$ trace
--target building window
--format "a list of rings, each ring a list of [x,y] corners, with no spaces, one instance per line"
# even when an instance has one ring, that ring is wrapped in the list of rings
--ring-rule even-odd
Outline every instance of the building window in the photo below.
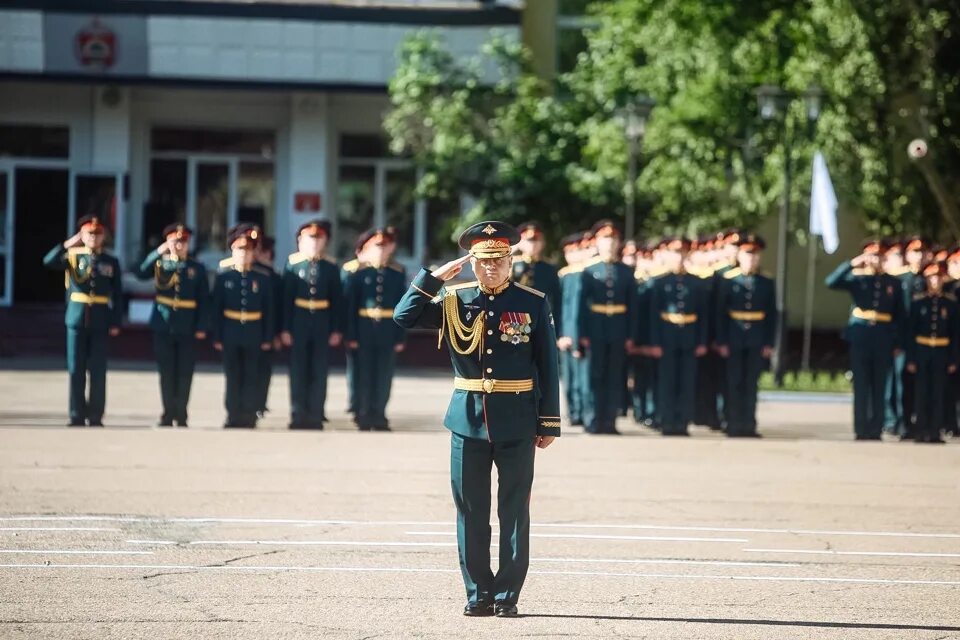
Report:
[[[55,158],[64,159],[69,157],[69,128],[61,126],[17,125],[0,124],[0,157],[14,157]]]
[[[559,74],[570,72],[575,68],[579,55],[587,49],[586,31],[597,26],[598,20],[589,15],[589,9],[595,0],[560,0],[558,8],[557,29],[557,70]]]

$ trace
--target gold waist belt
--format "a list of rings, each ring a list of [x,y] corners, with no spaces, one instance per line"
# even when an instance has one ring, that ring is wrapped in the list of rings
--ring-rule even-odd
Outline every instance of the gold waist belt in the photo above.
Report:
[[[930,347],[944,347],[949,346],[950,342],[949,338],[944,337],[922,336],[917,336],[915,339],[916,343],[922,345]]]
[[[742,321],[761,321],[765,319],[766,314],[762,311],[729,311],[729,317],[735,320]]]
[[[859,319],[876,322],[884,323],[888,323],[892,321],[892,315],[888,313],[884,313],[873,310],[865,310],[858,307],[855,307],[852,312],[852,316]]]
[[[318,300],[305,299],[301,298],[295,298],[295,306],[301,308],[306,309],[311,311],[327,309],[331,306],[329,300],[324,299]]]
[[[359,317],[379,320],[392,318],[394,310],[393,309],[373,308],[365,308],[358,311]]]
[[[156,297],[156,302],[172,308],[176,310],[179,309],[197,309],[197,301],[193,300],[183,300],[176,298],[171,298],[166,296],[158,295]]]
[[[690,314],[674,313],[662,312],[660,316],[662,320],[672,324],[683,325],[696,322],[698,318],[697,314]]]
[[[108,296],[103,296],[91,295],[80,292],[72,292],[69,299],[73,302],[81,303],[89,305],[97,305],[95,304],[105,305],[109,304],[110,300]]]
[[[238,321],[242,323],[258,321],[262,319],[263,313],[258,311],[254,312],[229,310],[224,310],[223,314],[225,318]]]
[[[594,304],[590,306],[590,311],[596,313],[610,316],[624,314],[627,312],[627,306],[623,304]]]
[[[455,377],[454,382],[455,388],[460,390],[481,392],[486,393],[518,393],[533,390],[534,384],[532,379],[514,380],[480,379],[468,379]]]

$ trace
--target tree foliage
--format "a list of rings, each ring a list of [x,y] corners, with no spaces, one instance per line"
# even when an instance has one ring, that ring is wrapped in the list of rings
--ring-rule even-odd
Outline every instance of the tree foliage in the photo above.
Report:
[[[960,236],[960,181],[954,177],[960,164],[960,12],[951,0],[758,0],[747,3],[731,0],[618,0],[594,5],[599,26],[588,33],[588,46],[574,70],[550,86],[530,73],[526,53],[517,45],[494,40],[484,53],[499,66],[495,85],[484,83],[483,61],[457,62],[438,41],[421,35],[404,46],[400,69],[390,87],[394,108],[386,123],[396,153],[411,154],[426,173],[421,187],[426,194],[466,193],[476,200],[475,214],[515,220],[533,216],[566,230],[583,227],[593,217],[622,214],[628,150],[617,111],[639,93],[658,100],[644,137],[637,189],[643,230],[652,233],[668,230],[695,232],[733,224],[751,226],[780,205],[787,148],[795,176],[792,195],[794,229],[804,229],[811,157],[818,148],[824,152],[844,209],[861,215],[876,232],[920,231],[945,238]],[[780,86],[796,95],[781,117],[766,122],[758,117],[754,88],[767,84]],[[824,103],[817,123],[810,123],[800,94],[814,84],[824,91]],[[911,161],[905,149],[913,138],[927,140],[928,157]]]

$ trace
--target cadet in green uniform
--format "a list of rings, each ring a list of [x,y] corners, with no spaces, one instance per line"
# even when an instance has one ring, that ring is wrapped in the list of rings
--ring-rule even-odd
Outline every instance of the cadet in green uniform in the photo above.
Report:
[[[653,429],[659,429],[656,407],[657,379],[657,359],[650,357],[648,346],[650,342],[649,308],[653,281],[665,272],[654,256],[655,248],[648,245],[642,249],[638,255],[637,268],[634,273],[637,288],[636,301],[637,311],[634,315],[635,321],[635,336],[634,385],[632,391],[634,418],[636,422]]]
[[[717,261],[713,266],[714,278],[717,283],[722,282],[724,275],[730,270],[738,266],[739,241],[744,232],[739,229],[728,229],[717,233],[715,240],[715,249]],[[717,388],[717,413],[719,418],[721,429],[725,428],[726,416],[727,393],[729,386],[726,380],[726,367],[722,366],[715,371]],[[709,308],[711,314],[716,314],[716,305],[714,301]]]
[[[385,413],[390,394],[395,367],[396,354],[404,350],[405,331],[392,320],[394,309],[406,290],[406,275],[403,266],[391,261],[396,245],[395,231],[389,227],[385,229],[372,229],[361,235],[357,242],[357,253],[365,256],[367,262],[348,278],[344,292],[346,312],[345,337],[348,350],[356,355],[354,363],[356,403],[355,422],[360,430],[389,430],[389,424]]]
[[[581,347],[585,350],[589,369],[589,392],[584,399],[584,415],[585,431],[594,434],[618,434],[614,423],[623,405],[623,374],[626,364],[626,355],[634,346],[636,284],[632,270],[620,261],[620,245],[622,237],[618,228],[610,220],[603,220],[594,225],[592,232],[599,254],[597,258],[586,265],[581,274],[579,333]]]
[[[557,267],[542,260],[545,247],[545,240],[542,228],[535,222],[527,222],[519,227],[520,241],[515,249],[520,251],[520,255],[513,260],[513,281],[538,290],[546,294],[551,307],[554,311],[557,323],[562,322],[561,312],[562,308],[560,286]]]
[[[845,336],[850,345],[850,354],[854,388],[854,427],[857,440],[881,440],[884,417],[884,391],[895,353],[900,349],[902,325],[904,318],[904,306],[901,282],[893,276],[883,273],[881,261],[885,247],[880,240],[870,240],[864,244],[863,252],[851,261],[843,263],[825,280],[830,289],[846,291],[851,295],[853,302]]]
[[[720,430],[721,424],[718,408],[720,391],[719,385],[723,378],[721,372],[726,368],[716,351],[708,348],[707,353],[697,361],[697,372],[693,423],[715,430]],[[715,345],[716,339],[716,316],[712,311],[716,308],[718,291],[720,282],[716,275],[716,266],[712,264],[713,237],[703,236],[698,241],[692,254],[691,265],[687,272],[700,278],[703,297],[706,311],[703,320],[706,324],[707,342],[708,347]]]
[[[728,386],[726,410],[726,434],[731,437],[757,437],[756,409],[759,376],[772,354],[777,325],[775,286],[774,280],[758,272],[765,241],[757,235],[749,234],[740,239],[738,259],[739,267],[726,271],[719,285],[716,323],[718,351],[726,366],[726,381]]]
[[[955,372],[948,377],[947,388],[945,431],[954,437],[960,436],[960,422],[958,422],[958,415],[957,406],[960,401],[960,374]],[[960,293],[960,245],[955,245],[947,252],[946,263],[948,271],[946,283],[943,288],[956,299],[960,300],[957,293]]]
[[[561,374],[571,424],[577,426],[583,425],[582,405],[583,401],[583,355],[580,350],[578,336],[580,276],[583,267],[580,257],[584,251],[581,246],[586,232],[579,232],[565,237],[561,243],[567,265],[558,272],[561,294],[561,311],[554,316],[557,327]]]
[[[69,374],[69,426],[76,427],[83,426],[102,427],[106,396],[107,336],[118,336],[122,317],[122,292],[119,260],[103,251],[103,245],[106,229],[97,216],[84,216],[78,222],[78,233],[52,249],[44,258],[44,265],[50,269],[64,271],[66,294],[65,324],[67,331],[67,366]],[[86,393],[88,372],[90,380],[89,399]]]
[[[290,255],[284,274],[284,329],[282,340],[285,345],[291,347],[290,386],[292,415],[290,429],[322,429],[326,421],[325,408],[330,348],[341,345],[344,308],[340,275],[337,266],[324,256],[330,232],[330,221],[319,219],[302,224],[297,232],[298,252]]]
[[[356,369],[355,365],[356,357],[356,351],[348,348],[345,352],[345,374],[347,389],[348,401],[347,412],[353,415],[356,420],[357,405],[356,400]],[[344,291],[349,278],[363,265],[360,253],[355,253],[355,257],[342,265],[340,270],[341,286]]]
[[[153,279],[156,293],[150,321],[159,374],[163,412],[158,423],[159,427],[171,427],[175,421],[181,427],[187,427],[188,414],[187,410],[196,360],[196,340],[205,340],[207,321],[206,313],[209,302],[209,286],[206,270],[203,264],[189,257],[189,244],[192,231],[182,224],[171,224],[163,230],[165,242],[146,257],[136,274],[140,280]]]
[[[226,387],[225,404],[227,412],[227,419],[224,426],[228,428],[254,428],[256,424],[261,395],[259,366],[261,362],[261,352],[272,348],[275,307],[270,277],[253,269],[256,247],[261,237],[260,230],[255,226],[242,223],[228,232],[228,243],[233,256],[222,261],[214,284],[211,307],[211,335],[215,349],[223,353]]]
[[[690,246],[689,240],[682,238],[668,238],[662,243],[660,252],[667,272],[654,280],[651,286],[649,314],[650,355],[659,359],[657,404],[661,429],[664,435],[688,436],[688,426],[693,417],[697,359],[706,353],[707,330],[704,318],[706,307],[700,279],[685,272],[684,261]]]
[[[274,302],[274,328],[277,334],[273,339],[271,349],[260,352],[258,395],[258,417],[262,418],[268,410],[267,403],[276,352],[282,350],[282,344],[279,335],[283,325],[279,320],[282,316],[282,297],[283,281],[282,276],[274,269],[275,255],[275,238],[264,235],[256,250],[256,259],[252,268],[262,273],[270,279]]]
[[[913,296],[905,341],[907,369],[915,377],[916,422],[914,430],[915,442],[942,443],[941,432],[945,427],[946,413],[944,403],[947,396],[946,387],[948,377],[956,372],[960,341],[960,311],[955,297],[943,289],[948,267],[943,262],[933,262],[922,269],[928,291]]]
[[[422,269],[395,310],[394,317],[399,326],[440,329],[448,345],[455,373],[454,392],[443,423],[452,432],[451,479],[457,513],[457,534],[460,564],[468,599],[464,615],[514,617],[529,563],[530,496],[533,480],[535,447],[546,448],[560,434],[558,362],[554,324],[546,294],[511,282],[511,245],[518,241],[518,231],[501,222],[483,222],[466,229],[458,242],[470,255],[448,263],[432,273]],[[490,566],[490,522],[491,470],[494,464],[498,469],[499,567],[495,575]],[[445,282],[457,275],[469,259],[478,281],[441,290]]]

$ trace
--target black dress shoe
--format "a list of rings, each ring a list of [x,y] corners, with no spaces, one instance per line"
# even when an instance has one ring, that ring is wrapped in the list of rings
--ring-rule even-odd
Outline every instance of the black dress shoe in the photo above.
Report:
[[[468,603],[463,610],[463,615],[470,617],[489,617],[495,615],[494,604],[487,602],[477,602],[475,603]]]
[[[514,604],[497,602],[495,605],[495,616],[501,618],[514,618],[518,617],[518,607]]]
[[[85,421],[81,419],[71,419],[67,424],[68,427],[84,427],[85,425]]]
[[[173,427],[173,419],[164,418],[162,417],[156,424],[157,427]]]
[[[88,421],[88,425],[91,427],[104,427],[104,423],[103,423],[102,419],[92,419]]]

